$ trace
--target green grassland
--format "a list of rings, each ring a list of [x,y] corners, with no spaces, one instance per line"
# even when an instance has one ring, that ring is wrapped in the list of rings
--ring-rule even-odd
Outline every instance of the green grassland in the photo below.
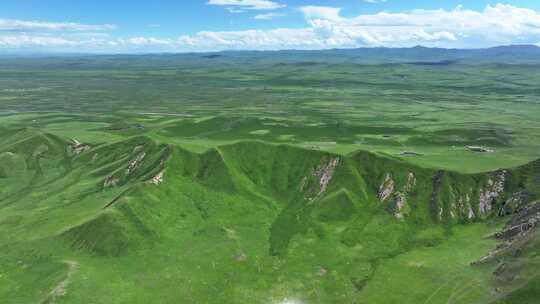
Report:
[[[358,61],[358,57],[345,57],[351,62],[344,62],[336,55],[308,55],[226,53],[217,58],[198,55],[99,56],[95,57],[7,59],[0,63],[1,123],[44,128],[54,134],[73,137],[79,136],[94,142],[104,138],[116,140],[129,135],[144,134],[161,142],[178,144],[199,151],[238,140],[251,139],[291,144],[345,154],[361,149],[397,155],[404,151],[413,151],[423,155],[408,160],[419,165],[472,173],[520,165],[539,157],[540,133],[540,108],[538,104],[540,73],[539,63],[509,64],[495,60],[477,63],[462,62],[440,65],[394,62],[388,57],[384,63]],[[496,152],[488,154],[475,154],[465,150],[465,145],[484,145]]]
[[[161,303],[280,303],[290,299],[312,303],[393,303],[399,301],[435,303],[487,303],[495,299],[491,292],[496,287],[490,280],[496,264],[478,267],[469,265],[496,246],[497,241],[484,238],[501,227],[501,219],[481,216],[479,201],[471,205],[478,217],[471,219],[457,209],[458,215],[451,215],[451,197],[469,188],[484,187],[491,173],[471,175],[447,172],[441,190],[431,189],[431,180],[436,171],[415,166],[397,159],[359,152],[346,156],[285,145],[271,145],[260,142],[244,141],[196,153],[175,146],[159,144],[146,137],[137,136],[115,143],[99,145],[74,156],[67,148],[70,142],[35,129],[7,130],[2,140],[2,188],[0,222],[3,232],[0,241],[2,248],[0,296],[11,303],[149,303],[159,295]],[[405,184],[407,174],[414,172],[417,185],[404,212],[405,220],[398,220],[392,214],[395,207],[391,201],[381,202],[377,197],[378,185],[390,171],[399,187]],[[535,197],[538,190],[536,163],[511,170],[510,188],[524,184]],[[321,168],[334,173],[327,186],[320,185]],[[164,171],[162,184],[149,182]],[[416,285],[403,289],[404,281]],[[332,160],[337,160],[335,169],[329,169]],[[430,200],[435,190],[440,198]]]
[[[494,237],[521,207],[540,199],[540,119],[539,92],[540,71],[538,63],[457,62],[450,64],[416,64],[395,60],[364,62],[326,53],[286,54],[223,53],[216,59],[206,55],[96,56],[7,59],[0,64],[0,303],[13,303],[483,303],[512,304],[537,303],[540,262],[538,230],[517,250],[484,263],[476,263],[504,242]],[[493,149],[493,153],[475,153],[466,148],[469,144]],[[513,206],[515,194],[526,195],[523,205]],[[484,197],[497,193],[486,206]],[[74,139],[84,145],[77,151]]]

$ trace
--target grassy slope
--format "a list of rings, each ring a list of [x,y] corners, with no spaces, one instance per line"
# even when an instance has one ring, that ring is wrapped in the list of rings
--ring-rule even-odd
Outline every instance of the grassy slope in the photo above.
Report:
[[[439,219],[434,211],[448,207],[456,191],[467,191],[465,187],[486,185],[486,174],[468,175],[446,172],[435,207],[431,202],[434,170],[420,168],[401,161],[363,152],[346,157],[319,151],[253,142],[243,142],[213,149],[201,154],[156,144],[144,137],[136,137],[116,144],[102,145],[77,156],[69,153],[63,140],[35,130],[23,130],[12,136],[3,135],[0,154],[10,158],[3,166],[21,168],[0,180],[4,185],[0,202],[0,247],[0,299],[16,303],[42,302],[147,303],[159,298],[162,303],[269,303],[295,298],[311,303],[384,303],[397,298],[414,303],[444,303],[452,299],[460,303],[489,302],[489,269],[471,268],[468,264],[484,255],[495,243],[482,237],[498,228],[481,223],[455,226],[458,222],[468,222],[462,214],[453,219],[446,210]],[[392,202],[380,203],[376,195],[386,174],[391,173],[398,187],[405,185],[409,172],[415,172],[418,186],[410,198],[405,222],[391,216]],[[530,191],[537,191],[535,164],[512,171],[511,183],[526,183]],[[337,157],[339,164],[326,191],[320,196],[320,179],[313,174]],[[164,183],[156,185],[147,182],[165,168]],[[143,151],[145,158],[128,174],[129,166]],[[67,279],[66,294],[50,292]],[[402,288],[403,279],[424,288]],[[113,178],[117,179],[116,186],[103,186]]]

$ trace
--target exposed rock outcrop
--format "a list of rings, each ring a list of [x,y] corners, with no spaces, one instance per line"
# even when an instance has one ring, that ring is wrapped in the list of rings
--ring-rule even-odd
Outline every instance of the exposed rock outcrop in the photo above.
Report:
[[[68,151],[76,155],[82,154],[84,152],[91,149],[91,146],[84,144],[80,142],[76,139],[72,139],[71,142],[68,147]]]
[[[526,203],[527,202],[531,200],[531,193],[530,193],[526,191],[519,191],[514,193],[509,197],[507,198],[500,209],[498,213],[499,216],[502,216],[512,214],[521,209]]]
[[[477,264],[486,263],[508,254],[519,255],[521,247],[525,246],[530,239],[533,233],[540,225],[540,200],[525,207],[515,214],[502,231],[495,233],[492,237],[503,242],[488,254],[472,264]]]
[[[396,200],[396,202],[394,214],[395,217],[400,220],[404,218],[402,211],[406,205],[407,202],[406,195],[400,192],[399,192],[395,194]]]
[[[506,190],[506,186],[508,170],[501,170],[487,175],[487,181],[483,181],[465,190],[457,184],[455,184],[455,179],[450,174],[448,177],[448,182],[443,182],[445,175],[444,171],[437,172],[433,178],[433,190],[431,200],[431,207],[433,211],[434,218],[438,221],[442,220],[446,215],[451,220],[462,220],[469,221],[487,216],[492,213],[497,201],[502,197]],[[446,190],[446,194],[442,193]]]
[[[383,202],[389,199],[394,192],[395,188],[395,182],[392,177],[391,173],[387,173],[385,178],[383,182],[380,186],[379,188],[378,197],[381,202]]]
[[[412,189],[416,186],[417,180],[416,182],[416,177],[414,173],[410,172],[408,175],[407,182],[405,186],[404,190],[408,192],[414,190]]]
[[[460,194],[456,204],[454,204],[455,208],[456,208],[459,215],[468,219],[469,220],[473,220],[471,219],[475,218],[475,214],[471,204],[471,197],[468,192],[464,194]],[[468,191],[472,193],[472,189]]]
[[[407,204],[407,198],[413,190],[416,185],[416,177],[411,171],[408,175],[406,184],[404,186],[401,191],[395,193],[395,205],[394,216],[398,219],[404,219],[404,210]]]
[[[162,171],[160,172],[150,180],[151,183],[155,185],[158,185],[162,183],[163,181],[164,171]]]
[[[407,199],[410,194],[413,190],[416,185],[416,177],[414,173],[410,172],[407,176],[407,180],[403,186],[397,192],[396,190],[397,186],[391,173],[387,173],[383,182],[379,187],[378,196],[379,201],[383,202],[391,202],[389,207],[394,216],[398,219],[404,219],[404,210],[407,204]]]
[[[496,172],[493,177],[488,180],[486,187],[480,190],[479,199],[478,211],[480,215],[486,215],[492,210],[493,204],[498,197],[504,192],[504,188],[505,184],[507,171],[503,169],[502,171]]]
[[[146,157],[146,153],[145,152],[141,152],[134,159],[129,162],[128,167],[126,171],[127,175],[128,175],[134,172],[140,164],[144,159]]]
[[[329,160],[327,164],[320,167],[316,170],[315,174],[319,179],[320,190],[318,194],[319,195],[323,194],[326,190],[333,177],[340,160],[338,157]]]
[[[109,176],[104,182],[103,186],[106,188],[113,187],[115,187],[120,181],[121,180],[117,177],[113,176]]]
[[[493,235],[498,239],[512,240],[524,233],[529,233],[540,224],[540,201],[525,207],[517,213],[512,219],[506,226],[504,230]]]
[[[331,157],[333,158],[324,157],[321,161],[320,165],[315,168],[311,175],[311,177],[316,179],[318,188],[318,190],[312,191],[307,188],[311,178],[307,176],[302,179],[300,186],[300,191],[303,192],[307,191],[310,192],[306,194],[306,199],[310,200],[310,201],[324,194],[333,178],[340,161],[340,157]]]

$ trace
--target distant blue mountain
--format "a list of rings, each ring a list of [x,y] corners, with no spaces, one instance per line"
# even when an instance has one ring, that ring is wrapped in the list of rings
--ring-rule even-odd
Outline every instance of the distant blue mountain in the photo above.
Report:
[[[300,65],[313,64],[404,64],[434,66],[447,66],[457,64],[540,64],[540,47],[533,45],[512,45],[481,49],[455,49],[431,48],[420,46],[408,48],[369,48],[314,50],[255,51],[231,51],[200,53],[125,55],[57,54],[0,54],[5,60],[0,61],[0,67],[16,66],[45,66],[70,64],[80,66],[94,67],[98,66],[119,67],[124,65],[135,66],[171,66],[178,65],[187,66],[191,65],[238,64],[248,63],[253,64],[296,64]]]
[[[248,51],[240,52],[236,51],[226,52],[221,52],[219,59],[224,60],[228,58],[249,58],[253,60],[288,61],[306,61],[316,63],[331,63],[348,62],[381,64],[382,63],[404,63],[434,65],[439,65],[484,63],[505,64],[532,63],[540,63],[540,47],[533,45],[511,45],[480,49],[455,49],[431,48],[420,46],[408,48],[387,48],[381,47],[373,48],[337,49],[312,51],[298,50],[256,52],[258,51]]]

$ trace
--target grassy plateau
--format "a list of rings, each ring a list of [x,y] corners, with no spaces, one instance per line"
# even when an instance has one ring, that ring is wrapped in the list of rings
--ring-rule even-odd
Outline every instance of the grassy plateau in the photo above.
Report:
[[[347,303],[445,303],[527,304],[540,302],[540,125],[540,50],[527,46],[468,51],[417,48],[405,49],[268,52],[227,52],[214,54],[17,57],[0,58],[0,303],[257,303],[282,304]]]

